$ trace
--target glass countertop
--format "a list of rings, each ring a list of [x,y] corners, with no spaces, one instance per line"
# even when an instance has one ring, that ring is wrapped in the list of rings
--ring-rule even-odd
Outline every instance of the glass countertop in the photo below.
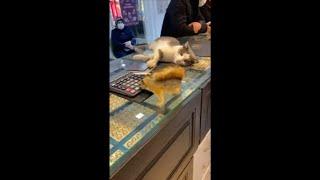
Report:
[[[109,139],[109,171],[111,176],[121,168],[132,157],[138,152],[141,147],[155,135],[157,134],[169,118],[171,114],[188,101],[188,99],[196,90],[200,89],[201,85],[211,78],[211,69],[209,68],[205,70],[197,70],[197,68],[192,68],[188,67],[186,70],[186,75],[182,82],[181,88],[182,86],[181,94],[174,96],[170,95],[166,96],[166,106],[167,110],[165,114],[158,113],[156,104],[157,100],[154,94],[141,103],[137,103],[118,96],[115,94],[109,93],[110,115],[109,122],[110,126]],[[211,58],[209,57],[202,57],[200,61],[208,63],[210,68]],[[162,63],[158,66],[161,67]]]

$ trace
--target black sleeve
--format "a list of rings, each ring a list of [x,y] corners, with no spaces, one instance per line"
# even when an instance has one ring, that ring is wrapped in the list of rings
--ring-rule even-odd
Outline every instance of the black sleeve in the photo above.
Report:
[[[205,33],[207,30],[207,26],[204,15],[202,14],[200,8],[198,8],[198,14],[197,19],[200,24],[201,24],[201,28],[199,32],[200,33]]]
[[[130,40],[132,45],[135,45],[135,41],[132,40],[135,38],[135,35],[133,31],[129,28],[128,28],[127,32],[129,35]]]
[[[185,2],[180,2],[182,1],[178,2],[169,7],[170,9],[167,10],[169,17],[169,24],[172,28],[178,32],[179,32],[180,36],[186,36],[193,35],[195,34],[192,27],[189,27],[187,23],[186,5]]]
[[[200,29],[199,33],[205,33],[207,30],[207,25],[205,21],[200,21],[201,25],[201,29]]]
[[[112,31],[111,37],[112,43],[115,49],[116,48],[125,48],[125,45],[120,42],[119,37],[115,31]]]
[[[199,12],[198,19],[201,20],[205,20],[206,21],[205,15],[202,10],[202,8],[199,8]]]
[[[128,34],[129,34],[131,39],[135,38],[135,36],[134,32],[130,29],[128,27]]]
[[[200,10],[201,15],[203,19],[207,22],[211,21],[211,11],[210,7],[206,4],[204,6],[199,8]]]

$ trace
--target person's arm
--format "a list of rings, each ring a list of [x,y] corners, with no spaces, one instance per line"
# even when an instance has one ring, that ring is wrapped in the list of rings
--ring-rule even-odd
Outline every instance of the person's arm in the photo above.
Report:
[[[201,25],[201,30],[200,28],[199,33],[204,33],[208,30],[207,29],[208,24],[207,26],[206,21],[204,15],[202,13],[200,8],[198,8],[198,15],[197,19],[198,21]]]
[[[199,7],[199,12],[198,19],[201,20],[205,20],[206,21],[204,9],[203,7]]]
[[[134,45],[136,44],[136,40],[135,39],[134,40],[135,36],[134,32],[130,29],[128,27],[128,33],[130,37],[131,41],[131,44]]]
[[[112,43],[115,49],[116,48],[125,48],[125,45],[124,44],[120,42],[118,35],[115,31],[112,31],[111,37]]]
[[[193,31],[193,27],[189,26],[188,26],[186,10],[186,4],[182,2],[179,2],[172,5],[168,11],[167,9],[168,14],[170,17],[170,21],[169,23],[171,27],[173,27],[177,33],[178,31],[181,36],[185,36],[197,34]]]
[[[203,19],[207,22],[206,23],[211,21],[211,10],[208,4],[203,5],[205,6],[199,8],[200,10],[200,11],[202,18]]]
[[[200,22],[201,26],[201,30],[200,28],[199,33],[203,33],[207,32],[207,26],[208,26],[205,21],[201,20]]]
[[[130,38],[133,39],[131,38],[135,38],[135,36],[133,32],[130,28],[127,28],[127,33],[128,33]]]

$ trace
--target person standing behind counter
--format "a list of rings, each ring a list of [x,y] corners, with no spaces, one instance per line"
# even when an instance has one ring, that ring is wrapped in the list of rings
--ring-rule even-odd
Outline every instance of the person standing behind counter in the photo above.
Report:
[[[162,27],[161,36],[167,36],[178,37],[195,35],[200,33],[204,33],[210,30],[209,24],[206,24],[204,17],[201,15],[199,7],[203,6],[207,0],[171,0],[171,1],[167,8]]]
[[[136,43],[135,36],[133,32],[127,27],[125,27],[123,19],[120,18],[116,20],[115,25],[116,23],[116,28],[112,30],[111,38],[112,42],[112,47],[113,53],[116,58],[119,58],[135,52],[135,49],[133,45],[137,44]]]
[[[211,15],[212,7],[212,1],[214,0],[205,0],[204,3],[204,5],[200,7],[200,11],[204,19],[207,23],[210,22],[211,22],[212,14]]]

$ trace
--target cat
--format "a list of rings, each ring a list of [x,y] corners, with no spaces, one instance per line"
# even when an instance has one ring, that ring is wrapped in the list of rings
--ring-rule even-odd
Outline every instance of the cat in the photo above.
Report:
[[[177,95],[181,93],[181,83],[183,79],[185,76],[185,70],[183,67],[177,66],[168,66],[170,67],[165,67],[159,70],[154,71],[152,74],[148,75],[145,76],[141,83],[141,88],[152,92],[157,98],[157,104],[160,113],[164,113],[165,111],[165,96],[166,94]]]
[[[165,62],[169,62],[177,64],[183,66],[188,66],[198,62],[198,60],[187,41],[185,44],[181,45],[179,41],[175,38],[173,37],[163,36],[158,38],[148,46],[153,52],[153,56],[144,55],[143,53],[139,54],[133,55],[132,59],[135,60],[140,60],[147,61],[147,64],[149,68],[153,68],[157,66],[158,61]]]

